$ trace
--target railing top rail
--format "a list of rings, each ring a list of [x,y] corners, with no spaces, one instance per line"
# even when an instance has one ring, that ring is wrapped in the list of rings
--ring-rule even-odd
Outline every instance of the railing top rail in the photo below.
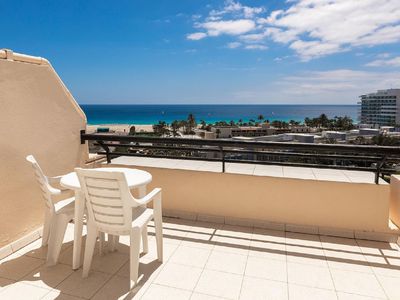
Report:
[[[328,151],[347,152],[370,153],[377,155],[391,155],[400,156],[400,147],[396,146],[381,146],[337,144],[318,144],[287,142],[255,141],[239,141],[223,139],[199,139],[177,138],[149,137],[142,137],[125,135],[107,134],[91,134],[81,133],[81,140],[83,144],[86,141],[115,141],[126,142],[149,143],[163,143],[170,144],[193,145],[224,147],[253,148],[264,148],[285,149],[311,151]]]

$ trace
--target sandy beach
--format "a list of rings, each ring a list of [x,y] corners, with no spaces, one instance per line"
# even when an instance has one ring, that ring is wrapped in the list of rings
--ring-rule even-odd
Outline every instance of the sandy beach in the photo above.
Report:
[[[131,126],[135,126],[135,130],[138,132],[144,131],[147,132],[153,132],[153,130],[152,125],[131,124],[100,124],[98,125],[87,125],[86,129],[87,133],[91,133],[96,132],[99,127],[105,128],[109,128],[110,131],[117,132],[129,132],[129,130]]]

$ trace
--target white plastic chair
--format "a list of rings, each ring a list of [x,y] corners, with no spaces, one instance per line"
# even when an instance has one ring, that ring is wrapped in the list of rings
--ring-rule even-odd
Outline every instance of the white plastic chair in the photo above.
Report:
[[[54,196],[66,194],[67,190],[53,187],[51,184],[59,183],[62,176],[52,177],[45,176],[39,165],[33,156],[29,155],[25,159],[31,163],[35,173],[35,176],[40,186],[45,203],[46,208],[45,215],[42,238],[42,246],[46,246],[48,243],[47,264],[50,265],[54,265],[57,263],[66,229],[68,223],[74,218],[74,202],[75,198],[73,197],[62,200],[54,204]]]
[[[147,232],[147,225],[153,218],[155,225],[158,261],[162,262],[163,258],[162,229],[161,190],[159,187],[155,189],[141,199],[135,199],[130,192],[125,175],[121,172],[105,172],[97,170],[90,170],[77,168],[75,170],[78,176],[80,182],[81,188],[85,195],[88,212],[87,235],[83,268],[83,277],[87,277],[89,272],[94,250],[96,238],[100,232],[109,234],[115,236],[126,235],[130,235],[130,288],[134,287],[138,280],[139,258],[140,250],[141,234]],[[147,208],[146,204],[153,201],[153,209]],[[147,245],[144,245],[145,253],[147,250]]]

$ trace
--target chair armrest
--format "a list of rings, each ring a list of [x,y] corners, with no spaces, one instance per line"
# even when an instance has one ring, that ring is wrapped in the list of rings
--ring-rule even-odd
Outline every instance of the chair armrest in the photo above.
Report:
[[[68,189],[63,187],[63,186],[60,185],[60,182],[61,178],[65,175],[59,175],[61,176],[47,177],[47,179],[50,185],[56,184],[59,185],[55,188],[52,189],[56,189],[62,191],[67,191]]]
[[[161,188],[155,188],[148,194],[142,198],[138,199],[136,199],[136,202],[140,205],[144,205],[154,200],[155,197],[161,194]]]

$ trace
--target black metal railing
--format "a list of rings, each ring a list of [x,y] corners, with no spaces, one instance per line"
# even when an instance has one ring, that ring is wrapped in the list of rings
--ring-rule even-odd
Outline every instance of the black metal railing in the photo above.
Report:
[[[169,138],[135,136],[111,134],[88,134],[81,130],[81,143],[90,142],[98,154],[106,155],[108,164],[112,158],[123,156],[131,156],[212,161],[218,161],[222,163],[222,172],[225,172],[225,163],[241,163],[275,165],[305,167],[368,171],[375,173],[375,183],[378,184],[380,176],[390,175],[397,172],[400,165],[400,147],[338,144],[319,144],[284,142],[240,141],[224,139],[203,139]]]

